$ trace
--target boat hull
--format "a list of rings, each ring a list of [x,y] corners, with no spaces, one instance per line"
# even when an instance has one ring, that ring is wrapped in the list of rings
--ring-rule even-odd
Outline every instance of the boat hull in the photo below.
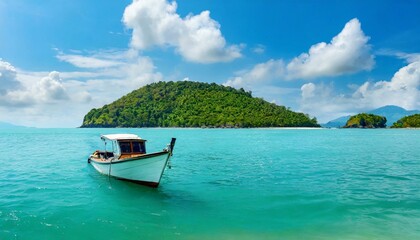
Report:
[[[90,157],[89,159],[90,164],[99,172],[105,175],[108,175],[120,179],[130,181],[149,186],[153,187],[157,187],[159,185],[161,177],[168,162],[170,157],[170,152],[156,152],[158,153],[147,154],[140,156],[132,158],[128,158],[123,160],[103,161]]]

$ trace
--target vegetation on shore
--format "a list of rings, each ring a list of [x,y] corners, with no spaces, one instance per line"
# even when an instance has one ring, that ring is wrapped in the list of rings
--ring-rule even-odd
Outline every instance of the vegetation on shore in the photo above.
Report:
[[[420,114],[416,114],[408,116],[402,118],[396,122],[390,127],[393,128],[420,128]]]
[[[373,114],[361,113],[350,117],[346,124],[343,128],[385,128],[387,119],[385,117]]]
[[[180,82],[161,82],[150,84],[132,92],[110,104],[98,109],[93,109],[85,116],[81,127],[219,127],[315,127],[319,127],[316,118],[310,118],[307,114],[293,112],[285,107],[270,103],[260,98],[255,98],[248,92],[216,84],[184,81]]]

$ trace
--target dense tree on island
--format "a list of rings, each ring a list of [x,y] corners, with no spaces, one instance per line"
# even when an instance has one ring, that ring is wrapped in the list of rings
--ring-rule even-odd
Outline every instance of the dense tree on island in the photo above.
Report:
[[[306,114],[294,112],[282,106],[267,102],[260,98],[255,98],[248,92],[221,85],[186,81],[180,82],[160,82],[151,84],[134,91],[110,104],[98,109],[92,109],[84,118],[82,127],[319,127],[315,118],[310,118]]]
[[[420,128],[420,114],[416,114],[408,116],[402,118],[396,122],[390,127],[393,128]]]
[[[387,121],[385,117],[377,115],[364,113],[361,113],[350,117],[346,124],[343,128],[385,128],[386,126],[386,121]]]
[[[365,113],[372,114],[373,114],[386,117],[387,121],[387,125],[390,126],[395,122],[404,117],[407,116],[415,114],[420,114],[420,110],[407,110],[401,107],[393,105],[388,105],[368,111]],[[321,124],[321,126],[326,127],[341,127],[345,126],[346,123],[350,117],[350,115],[348,116],[343,116],[330,121],[324,124]]]

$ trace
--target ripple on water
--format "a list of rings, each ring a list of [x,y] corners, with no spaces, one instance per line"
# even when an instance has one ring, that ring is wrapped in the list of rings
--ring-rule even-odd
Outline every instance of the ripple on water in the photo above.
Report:
[[[124,131],[139,134],[150,142],[165,145],[170,137],[178,137],[171,169],[166,169],[160,188],[154,189],[113,179],[97,173],[85,160],[92,150],[99,148],[99,134],[122,132],[122,129],[28,129],[12,134],[0,132],[0,148],[9,159],[0,158],[0,239],[61,239],[69,237],[91,239],[107,238],[126,239],[253,239],[258,238],[273,239],[417,239],[420,235],[416,224],[420,221],[420,194],[418,190],[420,183],[419,141],[420,131],[402,131],[387,130],[369,131],[351,130],[319,131],[268,129],[187,129],[125,129]],[[26,151],[16,151],[16,146]]]

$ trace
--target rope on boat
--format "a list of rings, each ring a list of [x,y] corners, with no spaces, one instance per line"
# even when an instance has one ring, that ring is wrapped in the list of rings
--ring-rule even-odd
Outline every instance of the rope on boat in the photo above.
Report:
[[[173,151],[176,140],[176,138],[173,138],[172,137],[171,142],[168,147],[169,154],[168,155],[168,163],[167,165],[170,170],[172,168],[171,161],[170,159],[173,154]]]
[[[104,155],[104,159],[107,160],[108,160],[108,156],[106,147],[107,143],[108,142],[104,141],[105,146]],[[109,168],[108,174],[108,178],[110,178],[111,174],[112,162],[113,159],[111,157]]]
[[[111,175],[112,163],[113,158],[110,159],[109,174],[108,172],[109,179]]]

